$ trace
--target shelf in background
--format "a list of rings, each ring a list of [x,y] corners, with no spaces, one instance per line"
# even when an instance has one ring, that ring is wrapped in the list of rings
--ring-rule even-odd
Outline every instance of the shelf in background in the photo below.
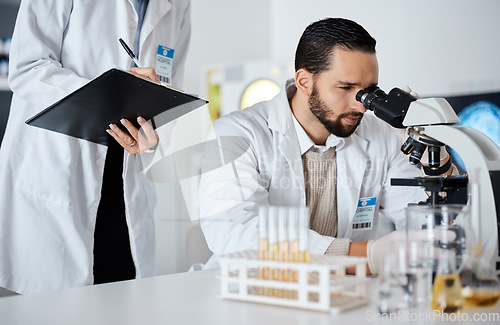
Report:
[[[0,91],[10,91],[10,89],[8,85],[8,82],[6,77],[0,77]]]

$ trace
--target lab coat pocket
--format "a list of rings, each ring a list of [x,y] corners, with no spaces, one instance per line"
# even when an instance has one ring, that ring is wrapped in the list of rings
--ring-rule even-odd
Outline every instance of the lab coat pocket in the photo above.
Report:
[[[21,163],[15,187],[19,190],[26,194],[53,204],[63,208],[72,208],[72,202],[76,197],[73,196],[79,192],[74,188],[81,185],[78,179],[82,175],[82,171],[77,171],[77,166],[80,162],[80,147],[77,139],[70,138],[59,134],[42,130],[30,130],[29,134],[32,135],[33,141],[27,143],[24,158]]]

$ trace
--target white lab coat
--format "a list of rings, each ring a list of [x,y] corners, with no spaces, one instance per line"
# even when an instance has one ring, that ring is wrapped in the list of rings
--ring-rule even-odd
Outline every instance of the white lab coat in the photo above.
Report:
[[[131,60],[119,43],[118,38],[124,39],[129,45],[133,44],[138,19],[133,0],[22,0],[11,46],[9,84],[14,93],[8,122],[0,153],[0,268],[0,286],[23,294],[93,284],[93,237],[100,196],[107,147],[26,125],[24,121],[112,67],[130,68]],[[184,67],[190,34],[190,2],[185,0],[150,0],[141,31],[139,60],[145,65],[154,67],[159,44],[174,49],[172,76],[174,87],[181,88]],[[154,275],[154,227],[152,214],[155,203],[153,188],[141,172],[140,158],[125,153],[123,167],[124,197],[132,254],[138,278]]]
[[[286,92],[282,91],[273,100],[257,104],[250,108],[224,116],[215,122],[210,135],[219,141],[212,151],[208,149],[202,161],[203,168],[200,183],[200,204],[201,226],[210,249],[216,256],[236,251],[257,248],[258,234],[256,211],[257,205],[306,206],[303,169],[299,144]],[[355,133],[346,139],[343,146],[337,150],[337,175],[338,237],[359,241],[377,238],[397,228],[403,228],[405,222],[404,209],[409,202],[418,202],[428,198],[422,188],[390,187],[390,178],[422,176],[421,171],[409,164],[408,158],[400,152],[401,141],[394,129],[368,111]],[[373,229],[353,230],[350,224],[354,216],[359,198],[378,197]],[[323,254],[334,239],[310,230],[309,249],[312,254]],[[207,262],[206,268],[217,266],[213,258]]]

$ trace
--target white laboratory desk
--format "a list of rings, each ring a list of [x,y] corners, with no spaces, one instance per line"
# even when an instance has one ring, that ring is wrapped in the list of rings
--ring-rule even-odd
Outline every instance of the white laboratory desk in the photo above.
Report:
[[[70,325],[115,325],[143,324],[147,325],[162,324],[182,324],[255,325],[278,324],[291,325],[295,324],[308,325],[336,324],[347,325],[390,323],[382,319],[373,318],[373,311],[369,306],[344,312],[336,315],[328,313],[227,300],[223,300],[217,297],[219,290],[218,270],[208,270],[155,277],[151,278],[69,289],[55,292],[0,298],[0,325],[55,325],[59,324]],[[480,313],[500,314],[500,303],[497,306],[473,310]],[[471,318],[468,322],[456,321],[443,322],[450,324],[499,324],[499,321],[474,322]],[[419,323],[432,323],[436,321],[429,322],[425,321]],[[398,320],[398,324],[407,322]]]

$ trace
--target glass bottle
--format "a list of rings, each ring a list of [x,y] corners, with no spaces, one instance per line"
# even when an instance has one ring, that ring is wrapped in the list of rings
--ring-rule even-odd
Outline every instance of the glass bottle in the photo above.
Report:
[[[464,298],[466,305],[471,307],[482,306],[491,306],[496,304],[500,296],[500,285],[494,269],[482,256],[481,243],[476,241],[475,243],[471,244],[466,262],[461,270],[459,274],[462,286],[462,295]]]
[[[469,240],[467,256],[466,260],[460,272],[460,278],[462,285],[462,293],[466,305],[471,307],[482,306],[490,306],[496,304],[500,296],[500,285],[493,266],[482,255],[482,244],[479,238],[481,238],[479,222],[481,215],[479,200],[480,188],[476,178],[472,174],[469,178],[469,207],[472,230],[471,239]],[[474,175],[478,174],[477,169]]]
[[[437,310],[443,313],[454,313],[459,311],[464,305],[464,300],[462,294],[462,287],[459,275],[456,271],[455,252],[451,249],[439,249],[439,262],[436,276],[434,280],[431,306],[433,310]]]

